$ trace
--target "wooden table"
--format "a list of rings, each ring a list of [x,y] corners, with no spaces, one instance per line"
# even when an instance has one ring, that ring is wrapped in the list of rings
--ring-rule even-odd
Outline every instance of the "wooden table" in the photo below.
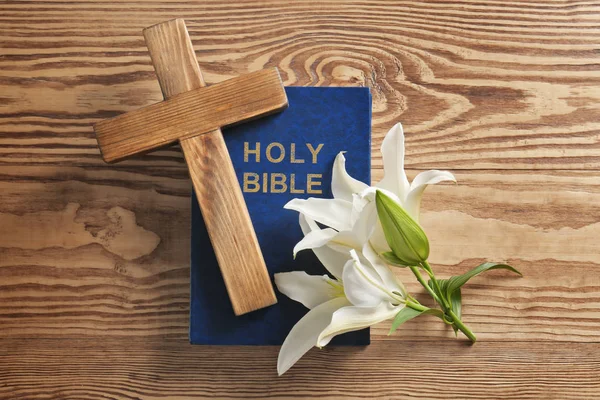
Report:
[[[469,2],[239,2],[175,1],[3,2],[0,6],[0,397],[8,399],[53,398],[301,398],[315,396],[322,398],[580,399],[600,397],[600,1],[494,1]],[[162,100],[141,32],[144,27],[175,17],[185,17],[207,82],[212,83],[269,66],[278,66],[287,85],[328,86],[370,86],[374,97],[373,142],[374,180],[382,176],[379,148],[383,135],[397,121],[403,121],[407,135],[407,165],[411,176],[426,168],[450,169],[460,183],[429,188],[423,204],[423,222],[432,244],[432,262],[440,277],[460,273],[485,260],[509,261],[525,274],[521,280],[499,270],[473,280],[464,288],[464,320],[480,337],[474,347],[429,315],[410,322],[389,338],[386,323],[372,329],[373,343],[366,348],[313,350],[282,378],[276,378],[277,347],[193,347],[187,343],[189,286],[190,183],[180,150],[173,147],[111,166],[102,162],[92,130],[93,122]],[[412,292],[422,293],[412,277],[398,270]]]

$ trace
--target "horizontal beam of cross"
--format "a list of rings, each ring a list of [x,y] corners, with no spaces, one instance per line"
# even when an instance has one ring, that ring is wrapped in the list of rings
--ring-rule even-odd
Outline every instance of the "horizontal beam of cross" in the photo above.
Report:
[[[136,154],[154,149],[184,139],[210,132],[221,127],[249,120],[265,114],[265,110],[279,111],[287,106],[287,100],[277,68],[271,68],[243,75],[214,85],[193,90],[179,94],[165,101],[106,120],[98,122],[94,127],[104,160],[108,162],[118,161]]]

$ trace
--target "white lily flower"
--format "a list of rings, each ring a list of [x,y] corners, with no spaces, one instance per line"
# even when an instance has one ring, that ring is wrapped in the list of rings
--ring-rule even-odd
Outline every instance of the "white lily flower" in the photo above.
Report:
[[[346,171],[344,153],[339,153],[334,163],[332,182],[333,199],[323,199],[311,198],[304,200],[295,198],[286,204],[285,208],[295,210],[312,220],[327,226],[325,229],[316,228],[295,246],[294,254],[305,249],[312,249],[326,245],[333,249],[346,254],[352,249],[360,251],[365,241],[370,241],[378,253],[390,250],[378,222],[374,199],[376,189],[382,190],[390,197],[398,202],[418,224],[422,194],[428,185],[446,181],[457,181],[451,172],[446,171],[432,170],[419,173],[410,184],[404,169],[404,135],[402,126],[399,122],[387,134],[381,146],[384,169],[384,178],[372,188],[350,177]]]
[[[376,190],[380,190],[399,203],[417,222],[422,194],[427,185],[449,180],[455,181],[454,175],[445,171],[429,171],[421,173],[410,184],[404,170],[404,136],[401,125],[397,124],[386,135],[381,148],[384,166],[384,177],[374,188],[353,178],[346,172],[344,152],[339,153],[334,162],[332,181],[333,199],[295,199],[287,203],[285,208],[300,212],[300,224],[305,237],[294,247],[294,255],[301,250],[311,249],[334,278],[327,276],[312,276],[300,271],[276,274],[275,283],[282,293],[306,306],[310,311],[293,327],[281,348],[278,360],[278,374],[283,374],[313,346],[322,347],[328,344],[333,337],[342,333],[362,329],[393,317],[405,306],[407,292],[387,265],[379,258],[378,254],[389,249],[378,220],[375,199]],[[327,226],[322,229],[317,223]]]
[[[349,259],[348,252],[353,249],[360,251],[362,245],[367,239],[361,226],[357,225],[362,209],[366,203],[357,195],[368,189],[368,185],[353,178],[346,172],[344,154],[340,151],[335,160],[332,173],[332,186],[333,199],[312,198],[304,199],[294,199],[287,203],[284,208],[297,211],[306,216],[308,220],[316,221],[329,227],[321,230],[315,223],[315,228],[300,241],[294,248],[294,256],[301,250],[318,248],[325,244],[336,250],[345,254],[346,260]]]
[[[313,347],[322,347],[327,345],[336,335],[365,328],[393,317],[404,307],[407,293],[404,287],[396,278],[392,272],[377,256],[368,243],[360,254],[353,250],[349,252],[350,257],[340,269],[340,254],[322,245],[314,250],[321,261],[335,279],[326,276],[312,276],[300,271],[275,274],[275,282],[280,292],[311,309],[292,329],[282,345],[278,359],[278,374],[282,375]],[[303,230],[307,235],[311,233],[311,225],[315,223],[300,215]]]

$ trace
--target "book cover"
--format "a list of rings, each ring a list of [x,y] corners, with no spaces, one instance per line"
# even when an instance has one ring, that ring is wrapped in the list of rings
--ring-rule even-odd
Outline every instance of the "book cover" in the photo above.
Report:
[[[325,269],[310,250],[301,251],[294,261],[292,254],[293,247],[303,236],[299,225],[297,212],[283,209],[284,205],[293,198],[332,197],[330,187],[333,162],[340,150],[346,152],[348,174],[369,184],[370,180],[371,95],[368,88],[287,87],[289,108],[280,113],[224,130],[224,137],[233,162],[271,279],[274,273],[301,270],[311,274],[326,274]],[[240,316],[234,315],[196,198],[192,197],[192,226],[190,342],[194,344],[229,345],[280,345],[296,322],[308,311],[304,306],[282,295],[276,289],[278,304]],[[347,333],[334,338],[331,345],[367,345],[370,340],[369,329]]]

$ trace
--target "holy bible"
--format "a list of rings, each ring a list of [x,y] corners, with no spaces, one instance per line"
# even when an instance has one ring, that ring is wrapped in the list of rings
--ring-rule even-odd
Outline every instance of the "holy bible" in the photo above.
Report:
[[[312,275],[324,275],[326,271],[311,250],[303,250],[294,260],[292,252],[294,245],[303,238],[297,212],[283,209],[284,205],[293,198],[331,197],[331,178],[334,159],[340,151],[345,151],[347,172],[353,177],[370,184],[370,168],[371,96],[368,88],[286,87],[289,107],[283,112],[223,130],[225,139],[271,279],[275,273],[302,270]],[[308,311],[304,306],[277,292],[278,304],[240,316],[235,316],[196,199],[192,198],[190,342],[194,344],[227,345],[280,345],[296,322]],[[334,338],[331,345],[367,345],[370,340],[369,329],[347,333]]]

